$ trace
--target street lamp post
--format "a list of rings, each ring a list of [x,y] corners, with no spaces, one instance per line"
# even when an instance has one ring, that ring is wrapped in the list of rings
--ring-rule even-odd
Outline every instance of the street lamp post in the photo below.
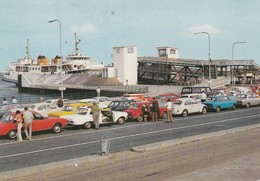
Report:
[[[59,24],[59,32],[60,46],[60,72],[61,86],[59,89],[61,92],[61,97],[63,100],[63,90],[65,90],[63,86],[62,71],[62,52],[61,37],[61,22],[57,19],[53,19],[55,20],[48,21],[48,23],[58,22]]]
[[[209,83],[210,88],[211,86],[211,59],[210,54],[211,56],[210,51],[210,34],[207,32],[197,32],[192,34],[207,34],[208,36],[208,51],[209,65],[209,79],[208,77]]]
[[[234,75],[235,77],[234,70],[234,46],[237,44],[248,43],[246,42],[235,42],[234,44],[233,42],[232,49],[232,58],[231,73],[231,84],[232,86],[235,85],[235,79]]]

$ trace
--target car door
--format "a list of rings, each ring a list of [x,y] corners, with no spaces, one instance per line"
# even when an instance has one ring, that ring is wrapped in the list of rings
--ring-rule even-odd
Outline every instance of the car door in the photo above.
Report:
[[[191,112],[189,113],[195,113],[200,111],[200,107],[198,101],[196,100],[192,100],[191,103]]]
[[[192,105],[190,100],[186,100],[188,101],[185,101],[184,105],[185,109],[187,109],[190,114],[192,111]]]
[[[45,119],[42,115],[38,114],[34,114],[34,118],[32,122],[32,130],[35,131],[46,130],[50,129],[50,122],[49,122],[46,117]]]

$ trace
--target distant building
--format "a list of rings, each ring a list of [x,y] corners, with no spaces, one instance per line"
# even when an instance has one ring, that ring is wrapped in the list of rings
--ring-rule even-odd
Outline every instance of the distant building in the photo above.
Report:
[[[179,58],[179,49],[177,48],[166,46],[164,47],[157,47],[158,53],[158,57],[162,57],[173,58]]]
[[[107,67],[103,69],[102,76],[108,78],[115,77],[125,85],[136,85],[137,83],[137,66],[138,68],[137,59],[137,46],[122,46],[120,47],[113,47],[113,58],[114,66],[112,67]]]

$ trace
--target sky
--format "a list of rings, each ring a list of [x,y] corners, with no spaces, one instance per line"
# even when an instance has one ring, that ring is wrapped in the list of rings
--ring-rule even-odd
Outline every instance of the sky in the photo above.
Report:
[[[0,0],[0,72],[12,62],[16,62],[20,58],[25,57],[26,53],[26,43],[29,38],[29,43],[30,57],[36,60],[39,55],[43,55],[51,59],[60,53],[59,22],[48,23],[48,21],[55,19],[59,20],[61,24],[62,54],[63,57],[74,51],[74,33],[77,33],[77,37],[81,40],[78,45],[79,51],[91,57],[91,59],[103,62],[107,65],[113,63],[113,47],[131,45],[136,45],[138,50],[138,57],[145,56],[157,56],[157,51],[156,47],[165,46],[175,47],[179,49],[180,58],[208,60],[208,56],[209,38],[207,34],[193,34],[196,32],[208,32],[210,36],[210,55],[212,60],[217,59],[232,59],[232,47],[234,47],[234,59],[249,59],[253,60],[260,66],[260,38],[258,37],[260,28],[260,0],[252,0],[248,1],[240,0]],[[245,43],[240,43],[233,45],[236,42],[247,42]]]

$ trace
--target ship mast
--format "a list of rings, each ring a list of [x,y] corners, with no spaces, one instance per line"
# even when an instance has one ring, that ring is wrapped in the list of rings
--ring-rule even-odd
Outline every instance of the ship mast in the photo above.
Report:
[[[75,32],[75,53],[77,56],[78,52],[78,47],[77,47],[81,40],[79,39],[77,42],[77,36]]]
[[[29,39],[27,39],[26,52],[26,59],[29,60],[30,59],[29,52]]]

